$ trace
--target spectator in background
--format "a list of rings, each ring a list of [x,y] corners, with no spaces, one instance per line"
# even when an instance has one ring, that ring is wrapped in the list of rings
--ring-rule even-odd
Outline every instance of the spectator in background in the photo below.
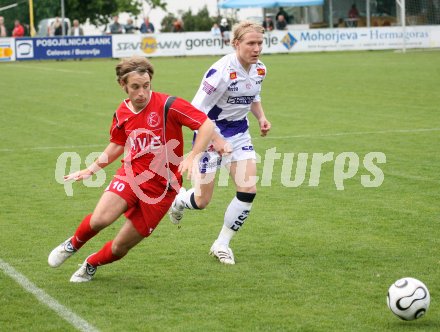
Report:
[[[60,20],[59,17],[56,17],[54,22],[52,24],[51,30],[53,31],[52,35],[55,36],[61,36],[62,34],[62,25]]]
[[[176,19],[173,23],[172,33],[173,32],[177,32],[175,33],[184,32],[183,21],[179,19]]]
[[[263,28],[264,26],[265,31],[270,31],[274,30],[274,23],[271,17],[266,15],[265,20],[263,23]]]
[[[283,7],[279,7],[279,11],[277,13],[275,17],[275,20],[278,21],[279,16],[283,15],[287,25],[288,24],[289,24],[291,20],[290,19],[289,15],[288,14],[284,9]],[[293,21],[293,18],[292,19]]]
[[[348,17],[351,18],[359,18],[359,13],[355,3],[351,7],[351,8],[348,13]]]
[[[70,34],[72,36],[77,36],[77,37],[85,35],[83,30],[81,26],[80,28],[79,21],[76,19],[74,19],[72,23],[73,23],[73,25]],[[77,58],[75,56],[74,60],[76,61],[78,59],[81,61],[82,61],[82,58]]]
[[[12,32],[12,37],[16,38],[19,37],[23,37],[25,33],[24,27],[21,25],[19,20],[17,18],[14,22],[14,28]]]
[[[4,17],[2,16],[0,16],[0,37],[7,37],[7,31],[4,24]]]
[[[67,21],[64,20],[64,33],[63,35],[62,19],[61,21],[59,17],[56,17],[50,28],[51,32],[50,36],[60,36],[68,34],[68,25]]]
[[[125,26],[125,33],[128,34],[134,34],[135,32],[135,30],[139,30],[139,28],[134,25],[133,21],[134,20],[130,18],[127,20],[127,24]]]
[[[140,32],[143,33],[154,33],[155,31],[154,25],[150,22],[149,17],[145,17],[144,21],[141,26],[140,28]]]
[[[112,34],[122,34],[123,32],[123,28],[121,24],[119,22],[119,18],[118,16],[114,16],[113,18],[113,22],[109,27],[109,33]]]
[[[284,16],[283,15],[279,15],[276,22],[276,26],[277,30],[286,30],[287,28],[287,22]]]
[[[221,31],[219,25],[216,23],[214,23],[211,29],[211,34],[214,36],[221,36]]]
[[[222,18],[220,24],[221,35],[223,40],[226,45],[229,45],[230,41],[230,27],[228,22],[226,18]]]
[[[73,24],[71,32],[71,36],[83,36],[84,34],[82,27],[80,27],[79,22],[76,18],[74,21],[73,19]]]

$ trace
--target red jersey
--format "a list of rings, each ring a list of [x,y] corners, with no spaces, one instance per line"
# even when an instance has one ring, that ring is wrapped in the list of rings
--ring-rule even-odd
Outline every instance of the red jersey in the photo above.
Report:
[[[125,155],[123,161],[124,174],[138,176],[137,184],[144,190],[161,193],[168,184],[177,192],[182,182],[181,175],[177,172],[178,166],[182,159],[183,153],[183,137],[182,126],[186,126],[192,130],[197,130],[207,118],[206,114],[198,110],[188,102],[180,98],[176,98],[169,109],[165,127],[164,120],[164,108],[169,95],[152,91],[150,100],[146,107],[137,114],[128,107],[128,99],[124,100],[115,112],[110,132],[110,142],[125,146]],[[121,174],[121,168],[117,173]],[[142,178],[138,175],[142,174]]]
[[[14,37],[23,37],[25,33],[24,28],[20,23],[19,25],[15,26],[13,30],[12,35]]]

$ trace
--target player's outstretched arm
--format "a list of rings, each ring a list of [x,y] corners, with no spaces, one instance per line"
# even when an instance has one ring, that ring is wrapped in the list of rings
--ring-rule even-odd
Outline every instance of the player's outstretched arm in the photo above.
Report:
[[[259,122],[260,130],[260,135],[264,137],[265,136],[267,135],[271,128],[271,123],[266,119],[262,106],[260,102],[255,102],[251,104],[251,111]]]
[[[72,173],[68,175],[64,176],[64,181],[68,181],[72,180],[77,181],[83,180],[88,178],[103,168],[110,164],[120,156],[121,156],[124,151],[124,146],[111,142],[102,153],[90,166],[85,169]]]
[[[203,151],[205,151],[208,145],[213,138],[214,130],[214,125],[212,121],[208,119],[206,119],[203,124],[199,127],[197,135],[191,152],[187,156],[180,164],[178,170],[182,174],[187,171],[187,179],[189,180],[191,177],[193,166],[194,160],[198,158]]]

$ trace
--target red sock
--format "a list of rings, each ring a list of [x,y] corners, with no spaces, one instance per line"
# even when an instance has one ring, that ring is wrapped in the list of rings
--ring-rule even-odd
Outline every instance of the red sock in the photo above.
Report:
[[[90,225],[90,221],[92,214],[88,214],[83,220],[77,229],[71,241],[74,248],[78,250],[89,240],[93,237],[99,232],[94,230],[93,230]]]
[[[91,255],[87,260],[88,263],[94,266],[99,266],[112,263],[113,262],[122,258],[113,254],[111,249],[113,240],[106,243],[101,250],[96,253]]]

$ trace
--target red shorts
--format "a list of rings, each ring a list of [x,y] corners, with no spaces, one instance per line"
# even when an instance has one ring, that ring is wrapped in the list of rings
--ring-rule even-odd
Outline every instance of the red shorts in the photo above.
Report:
[[[160,199],[158,195],[150,194],[152,198],[148,199],[149,194],[148,190],[137,188],[133,189],[127,181],[121,179],[119,175],[115,175],[109,185],[105,190],[115,193],[127,202],[128,208],[124,214],[132,223],[141,236],[147,237],[151,234],[164,216],[168,211],[177,193],[173,190],[168,190],[163,187],[163,197]],[[155,187],[155,191],[157,192],[157,188]]]

